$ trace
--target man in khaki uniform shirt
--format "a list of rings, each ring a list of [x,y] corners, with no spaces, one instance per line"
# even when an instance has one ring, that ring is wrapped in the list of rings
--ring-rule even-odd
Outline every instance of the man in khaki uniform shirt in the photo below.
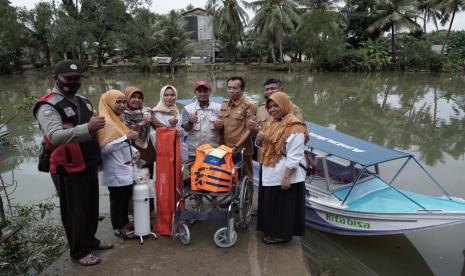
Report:
[[[263,128],[266,122],[272,118],[268,113],[266,107],[266,101],[273,93],[278,92],[284,92],[282,88],[282,82],[277,79],[268,79],[264,84],[264,89],[265,101],[260,104],[257,109],[257,113],[256,120],[259,128]],[[298,106],[292,103],[294,108],[293,114],[302,121],[304,121],[304,117],[302,112]],[[258,130],[256,125],[250,124],[251,131],[256,131]]]
[[[229,100],[224,101],[221,106],[219,118],[215,123],[215,129],[222,129],[222,137],[223,143],[235,151],[242,148],[245,148],[244,157],[244,167],[246,175],[253,181],[253,172],[252,163],[253,147],[251,137],[252,130],[246,126],[255,120],[256,110],[256,106],[252,103],[244,98],[243,95],[245,87],[245,81],[240,77],[232,77],[227,80],[227,91],[229,95]]]

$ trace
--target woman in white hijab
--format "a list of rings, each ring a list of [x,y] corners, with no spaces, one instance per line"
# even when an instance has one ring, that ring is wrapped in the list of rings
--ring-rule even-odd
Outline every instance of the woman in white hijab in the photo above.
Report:
[[[167,85],[162,87],[160,93],[160,99],[158,104],[153,109],[156,118],[168,128],[180,128],[181,124],[181,115],[176,105],[177,95],[178,97],[177,91],[175,87],[171,85]]]

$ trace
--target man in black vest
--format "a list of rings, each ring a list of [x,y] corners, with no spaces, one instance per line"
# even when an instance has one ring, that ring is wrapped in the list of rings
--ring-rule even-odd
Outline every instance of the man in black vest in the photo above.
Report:
[[[54,68],[54,76],[55,84],[51,92],[41,97],[34,108],[34,114],[39,124],[46,145],[51,151],[49,170],[60,201],[61,218],[66,233],[72,260],[82,265],[86,266],[98,264],[102,261],[91,253],[94,250],[110,249],[114,246],[108,242],[101,242],[95,238],[98,224],[99,200],[98,167],[101,163],[100,149],[96,135],[97,131],[105,126],[105,118],[94,116],[92,104],[85,98],[76,94],[84,77],[82,68],[80,64],[70,60],[58,62]]]

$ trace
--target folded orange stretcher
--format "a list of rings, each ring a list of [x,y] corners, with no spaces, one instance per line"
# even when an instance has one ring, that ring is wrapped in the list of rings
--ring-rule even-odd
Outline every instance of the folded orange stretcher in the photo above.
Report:
[[[171,236],[172,230],[171,232],[172,219],[176,203],[179,199],[179,195],[177,191],[180,191],[181,179],[180,180],[181,162],[181,154],[180,141],[175,128],[157,128],[156,131],[156,189],[157,215],[155,221],[155,231],[157,235]]]

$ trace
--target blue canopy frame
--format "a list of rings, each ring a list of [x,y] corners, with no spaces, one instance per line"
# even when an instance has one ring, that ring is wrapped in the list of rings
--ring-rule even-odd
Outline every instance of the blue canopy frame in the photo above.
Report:
[[[309,130],[310,140],[307,147],[316,149],[331,155],[333,155],[352,162],[361,165],[362,169],[341,204],[342,205],[346,202],[352,190],[364,173],[370,174],[380,179],[379,175],[373,173],[368,170],[368,167],[373,166],[390,161],[407,158],[401,167],[390,181],[386,184],[419,206],[426,211],[424,207],[391,185],[405,167],[409,161],[413,159],[416,163],[448,198],[452,200],[449,194],[415,158],[412,154],[395,150],[358,138],[349,135],[314,123],[306,122],[307,127]]]
[[[311,138],[308,146],[325,152],[332,155],[348,160],[361,165],[367,167],[385,162],[412,156],[411,154],[391,149],[345,134],[341,132],[324,127],[314,123],[306,122],[309,132]]]

